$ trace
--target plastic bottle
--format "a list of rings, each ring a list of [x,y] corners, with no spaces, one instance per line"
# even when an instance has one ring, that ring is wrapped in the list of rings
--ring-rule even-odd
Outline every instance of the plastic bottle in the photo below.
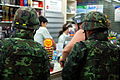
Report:
[[[24,6],[24,0],[20,0],[20,6]]]
[[[58,53],[55,49],[53,52],[52,61],[55,62],[58,60]]]
[[[24,0],[24,6],[28,6],[28,0]]]

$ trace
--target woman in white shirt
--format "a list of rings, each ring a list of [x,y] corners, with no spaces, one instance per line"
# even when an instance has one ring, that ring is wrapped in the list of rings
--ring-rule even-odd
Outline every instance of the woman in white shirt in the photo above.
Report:
[[[45,17],[41,16],[39,18],[40,23],[40,27],[39,28],[36,32],[34,36],[34,41],[38,42],[39,43],[43,46],[45,45],[43,44],[45,39],[48,38],[52,39],[54,43],[55,43],[53,39],[52,38],[52,37],[48,31],[46,27],[46,26],[48,22],[48,21]]]
[[[69,31],[69,27],[70,28],[73,26],[69,23],[67,23],[63,25],[62,29],[59,33],[59,37],[58,35],[59,39],[58,37],[58,43],[64,44],[63,45],[64,47],[66,39],[66,38],[70,37],[68,35]]]

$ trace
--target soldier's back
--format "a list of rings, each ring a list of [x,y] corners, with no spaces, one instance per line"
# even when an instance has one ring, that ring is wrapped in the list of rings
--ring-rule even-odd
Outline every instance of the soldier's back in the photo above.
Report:
[[[119,60],[119,56],[120,48],[113,44],[112,44],[108,41],[100,41],[92,40],[89,40],[85,41],[79,42],[75,44],[73,49],[69,55],[65,65],[63,69],[62,74],[63,80],[119,80],[119,66],[120,68]]]
[[[48,59],[46,50],[39,44],[31,40],[27,40],[18,38],[10,38],[12,39],[8,39],[0,40],[0,75],[2,80],[48,80],[50,74],[49,71],[49,61]]]
[[[81,80],[118,80],[119,78],[119,70],[120,66],[119,61],[119,56],[120,48],[115,45],[110,43],[111,42],[106,41],[102,41],[88,40],[89,41],[85,41],[86,50],[87,52],[86,63],[85,63],[82,71],[81,72]]]

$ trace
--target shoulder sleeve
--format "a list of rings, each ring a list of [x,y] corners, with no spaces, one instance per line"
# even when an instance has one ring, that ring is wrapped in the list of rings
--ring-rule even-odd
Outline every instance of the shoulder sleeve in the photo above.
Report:
[[[45,38],[51,38],[52,40],[52,37],[46,28],[42,30],[44,30],[43,33],[44,31],[43,36]]]
[[[78,80],[78,79],[80,75],[81,74],[77,72],[81,72],[79,71],[81,70],[83,63],[84,65],[83,60],[86,53],[86,49],[87,51],[86,47],[83,42],[78,42],[80,43],[76,43],[73,48],[68,57],[68,60],[67,60],[63,69],[63,73],[62,76],[63,76],[63,80]]]
[[[58,39],[58,43],[64,43],[65,40],[62,34]]]
[[[44,49],[45,48],[40,45],[36,43],[37,46],[36,51],[36,55],[37,53],[40,58],[41,62],[42,63],[38,65],[41,66],[41,75],[44,77],[43,79],[47,80],[47,78],[50,78],[50,70],[49,72],[50,66],[49,59],[47,53],[48,52]],[[40,49],[37,49],[38,48]],[[41,65],[41,64],[42,64],[43,65]]]

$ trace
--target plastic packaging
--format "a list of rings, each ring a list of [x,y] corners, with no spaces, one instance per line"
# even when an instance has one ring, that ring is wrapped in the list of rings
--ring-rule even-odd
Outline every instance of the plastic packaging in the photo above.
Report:
[[[72,37],[74,36],[75,32],[74,28],[69,28],[69,36]]]

